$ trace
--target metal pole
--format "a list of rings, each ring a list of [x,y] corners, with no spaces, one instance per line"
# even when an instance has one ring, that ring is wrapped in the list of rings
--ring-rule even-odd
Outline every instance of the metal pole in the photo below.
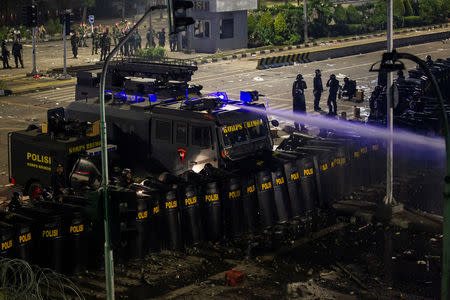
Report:
[[[393,82],[392,73],[388,71],[387,76],[387,125],[389,129],[390,135],[388,142],[387,151],[387,161],[386,184],[386,196],[384,199],[384,204],[388,205],[392,205],[396,202],[393,198],[393,111],[392,90],[392,86]],[[387,7],[387,52],[392,52],[393,48],[393,0],[388,0]]]
[[[31,76],[32,74],[33,76],[37,74],[36,63],[36,28],[37,27],[33,26],[32,30],[33,36],[32,34],[32,39],[33,51],[32,49],[33,55],[33,68],[31,72]],[[35,4],[35,0],[32,0],[32,6],[36,5]]]
[[[66,13],[64,16],[63,33],[63,61],[64,59],[63,75],[65,76],[67,75],[66,60],[66,20],[64,20],[68,17]]]
[[[306,43],[308,39],[308,35],[307,14],[307,9],[306,0],[303,0],[303,4],[304,20],[304,42]]]
[[[134,31],[140,26],[151,11],[159,9],[167,8],[163,5],[156,6],[152,6],[143,16],[131,29],[125,36],[123,40],[112,50],[105,60],[102,71],[100,86],[100,104],[101,150],[102,172],[102,182],[105,208],[104,215],[105,245],[105,270],[106,284],[107,300],[114,300],[115,297],[114,292],[114,269],[113,254],[110,242],[109,218],[108,195],[109,178],[108,177],[108,169],[107,136],[105,114],[105,100],[104,102],[105,87],[107,72],[110,60],[128,40],[132,36]]]

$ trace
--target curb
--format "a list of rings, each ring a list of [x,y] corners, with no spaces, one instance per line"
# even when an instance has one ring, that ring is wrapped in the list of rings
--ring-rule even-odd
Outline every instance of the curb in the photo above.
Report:
[[[335,58],[348,56],[379,51],[385,48],[384,41],[380,42],[374,42],[365,44],[344,46],[335,48],[325,49],[321,49],[314,51],[287,55],[268,57],[258,59],[257,67],[256,68],[260,70],[279,67],[283,66],[292,65],[295,63],[308,63],[308,62],[325,60],[331,58]],[[450,31],[442,32],[410,37],[395,39],[394,44],[396,48],[411,45],[427,43],[446,39],[450,37]]]

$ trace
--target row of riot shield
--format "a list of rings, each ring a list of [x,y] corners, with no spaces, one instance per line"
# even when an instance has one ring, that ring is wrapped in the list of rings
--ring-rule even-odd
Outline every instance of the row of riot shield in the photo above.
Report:
[[[42,202],[34,207],[22,207],[13,212],[1,213],[0,215],[1,249],[0,256],[5,257],[22,259],[30,263],[45,268],[50,268],[60,273],[70,273],[82,271],[87,267],[87,255],[86,225],[82,207],[65,204],[58,204],[50,202]]]

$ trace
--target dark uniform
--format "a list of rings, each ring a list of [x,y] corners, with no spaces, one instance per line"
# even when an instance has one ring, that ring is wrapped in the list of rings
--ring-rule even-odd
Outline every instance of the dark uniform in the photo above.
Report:
[[[109,36],[108,32],[106,31],[102,36],[100,40],[101,53],[100,60],[106,60],[106,58],[110,51],[111,38]]]
[[[80,40],[76,31],[75,31],[71,37],[71,42],[72,50],[74,58],[77,58],[78,53],[78,49],[79,41]]]
[[[343,93],[342,92],[342,96],[347,97],[350,101],[355,95],[356,97],[356,81],[352,80],[348,80],[350,79],[347,77],[345,77],[344,80],[344,85],[342,89]]]
[[[332,74],[327,82],[326,86],[329,87],[329,95],[327,103],[329,110],[329,115],[336,115],[337,113],[337,105],[336,101],[337,95],[339,88],[340,87],[339,82],[334,74]],[[332,107],[332,103],[333,105],[333,110]]]
[[[99,36],[97,28],[94,28],[94,30],[92,34],[92,55],[97,54],[98,54],[99,40]]]
[[[64,190],[67,188],[67,184],[66,177],[65,175],[63,166],[60,164],[58,164],[56,172],[52,174],[51,182],[53,190],[54,190],[54,198],[59,200],[59,196],[64,194]]]
[[[22,44],[17,41],[19,40],[16,40],[13,45],[12,48],[12,54],[13,52],[16,68],[18,68],[18,62],[20,62],[21,67],[24,68],[22,57],[22,52],[23,48]]]
[[[321,77],[321,73],[319,69],[315,70],[315,74],[316,74],[313,81],[313,85],[314,89],[313,88],[314,100],[314,110],[316,111],[320,111],[321,109],[319,106],[320,98],[321,100],[321,95],[323,91],[323,85]]]
[[[146,34],[146,38],[147,42],[146,44],[146,48],[150,47],[154,47],[156,46],[155,41],[155,33],[153,29],[151,28],[150,27]]]
[[[6,42],[4,41],[3,40],[1,46],[1,50],[3,66],[4,69],[9,68],[11,68],[9,64],[9,59],[10,53],[8,49],[6,47]]]
[[[162,28],[162,31],[158,33],[158,38],[159,46],[164,48],[165,46],[165,41],[166,35],[165,30],[166,29]]]
[[[293,101],[293,111],[295,112],[306,113],[306,105],[305,100],[304,91],[307,87],[306,83],[303,79],[302,75],[298,74],[296,80],[293,85],[292,91]],[[299,124],[295,122],[295,127],[298,131],[299,127]],[[302,131],[304,128],[304,124],[301,124]]]
[[[11,200],[8,205],[6,209],[7,212],[14,212],[18,210],[22,207],[22,205],[21,203],[23,198],[20,192],[14,192]]]
[[[122,171],[122,175],[120,181],[120,186],[124,187],[129,188],[133,183],[132,177],[131,170],[127,168],[126,168]]]
[[[171,51],[173,52],[176,51],[177,41],[177,36],[176,34],[172,34],[169,36],[170,50]]]

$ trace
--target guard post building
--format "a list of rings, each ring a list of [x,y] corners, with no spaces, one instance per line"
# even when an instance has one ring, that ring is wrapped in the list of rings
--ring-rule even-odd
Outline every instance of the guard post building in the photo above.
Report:
[[[196,21],[194,25],[190,26],[187,33],[187,42],[188,48],[197,52],[215,53],[218,49],[226,50],[246,48],[248,43],[247,22],[247,11],[252,10],[257,8],[257,0],[193,0],[194,6],[189,15]]]

